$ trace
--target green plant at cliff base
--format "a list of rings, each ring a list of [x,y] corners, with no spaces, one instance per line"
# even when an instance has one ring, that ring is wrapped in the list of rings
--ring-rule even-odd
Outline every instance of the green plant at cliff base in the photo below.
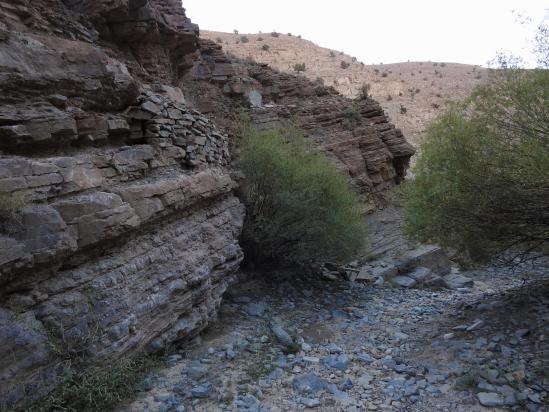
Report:
[[[456,249],[467,261],[483,263],[499,256],[508,262],[549,252],[549,69],[526,70],[515,68],[505,68],[495,72],[488,83],[477,88],[467,101],[451,108],[431,124],[414,172],[415,180],[404,185],[404,203],[406,211],[408,233],[421,241],[433,241]]]
[[[27,408],[26,412],[42,412],[59,411],[82,412],[93,412],[110,410],[124,401],[134,396],[138,389],[138,385],[145,377],[149,373],[164,365],[163,357],[143,356],[132,359],[126,358],[115,362],[108,366],[96,367],[91,367],[82,372],[75,372],[58,386],[51,394]]]
[[[243,187],[243,200],[248,210],[242,238],[247,258],[253,261],[277,263],[306,264],[325,261],[344,262],[363,250],[366,242],[366,229],[357,195],[351,191],[345,178],[329,162],[324,154],[313,148],[298,129],[293,126],[260,132],[244,120],[241,135],[240,165],[245,175]]]

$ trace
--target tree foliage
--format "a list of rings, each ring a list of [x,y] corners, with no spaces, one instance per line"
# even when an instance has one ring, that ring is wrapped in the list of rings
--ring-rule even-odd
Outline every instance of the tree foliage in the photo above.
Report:
[[[248,259],[265,262],[306,264],[325,261],[343,262],[351,258],[365,247],[366,230],[357,196],[351,191],[345,178],[332,166],[324,155],[310,146],[297,128],[291,127],[259,132],[246,123],[242,129],[240,164],[245,176],[243,187],[243,198],[247,208],[247,215],[243,231],[243,243]]]
[[[468,100],[451,108],[430,126],[415,169],[415,180],[404,186],[404,199],[409,233],[423,241],[434,241],[454,248],[474,262],[485,262],[497,256],[517,258],[517,253],[524,257],[533,252],[547,253],[549,242],[549,71],[543,68],[528,70],[508,66],[493,72],[488,83],[477,88]]]

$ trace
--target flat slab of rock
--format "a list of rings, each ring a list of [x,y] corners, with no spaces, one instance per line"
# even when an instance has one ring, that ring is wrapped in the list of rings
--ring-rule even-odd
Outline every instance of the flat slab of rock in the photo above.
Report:
[[[458,273],[453,273],[446,276],[445,275],[444,280],[449,288],[452,289],[471,288],[474,284],[473,280],[465,276]]]
[[[479,401],[483,406],[492,407],[500,406],[504,405],[505,400],[504,399],[500,394],[496,393],[485,392],[481,392],[477,394]]]
[[[406,276],[397,276],[393,278],[392,277],[391,281],[394,285],[406,288],[410,288],[417,284],[416,280],[410,277]]]
[[[442,248],[437,246],[429,245],[424,245],[408,253],[400,260],[399,267],[399,272],[404,273],[408,272],[418,267],[422,267],[430,269],[434,272],[443,275],[451,272],[451,262]]]

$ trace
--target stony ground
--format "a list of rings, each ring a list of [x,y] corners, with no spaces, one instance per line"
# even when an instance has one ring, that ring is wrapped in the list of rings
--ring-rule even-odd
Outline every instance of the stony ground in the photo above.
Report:
[[[199,338],[170,357],[168,368],[144,381],[138,399],[120,411],[293,411],[311,408],[323,411],[473,411],[493,410],[549,411],[549,288],[547,264],[540,262],[533,266],[523,266],[514,271],[500,268],[466,273],[475,280],[473,287],[456,289],[400,288],[363,282],[310,280],[299,273],[246,274],[249,280],[241,282],[230,291],[221,309],[219,319]],[[408,246],[401,236],[381,236],[400,232],[399,218],[389,209],[369,223],[373,249],[384,255],[395,255]]]

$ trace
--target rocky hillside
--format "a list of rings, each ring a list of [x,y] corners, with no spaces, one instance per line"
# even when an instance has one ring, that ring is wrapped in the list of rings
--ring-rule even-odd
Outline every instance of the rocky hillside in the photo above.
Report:
[[[229,59],[215,42],[200,39],[198,27],[190,22],[178,0],[17,0],[0,4],[0,409],[12,409],[50,391],[71,368],[102,364],[142,352],[156,352],[177,341],[187,340],[200,332],[215,317],[223,295],[243,257],[238,240],[245,210],[233,192],[238,185],[232,178],[231,138],[237,127],[240,110],[247,109],[258,128],[295,120],[346,174],[363,197],[378,201],[383,192],[403,180],[414,149],[388,120],[379,104],[370,98],[355,106],[334,89],[299,77],[274,71],[267,66]]]
[[[280,33],[276,38],[271,33],[259,34],[234,34],[206,31],[202,31],[202,36],[220,44],[231,54],[240,58],[268,64],[272,67],[282,71],[296,74],[295,65],[305,63],[305,70],[301,74],[312,80],[322,79],[327,86],[332,86],[342,94],[348,97],[355,97],[363,83],[371,84],[370,93],[382,106],[396,126],[400,128],[411,143],[418,146],[427,123],[435,117],[449,102],[468,96],[474,87],[488,77],[488,70],[477,66],[452,63],[426,62],[412,62],[391,64],[365,65],[345,53],[321,47],[310,41]]]

